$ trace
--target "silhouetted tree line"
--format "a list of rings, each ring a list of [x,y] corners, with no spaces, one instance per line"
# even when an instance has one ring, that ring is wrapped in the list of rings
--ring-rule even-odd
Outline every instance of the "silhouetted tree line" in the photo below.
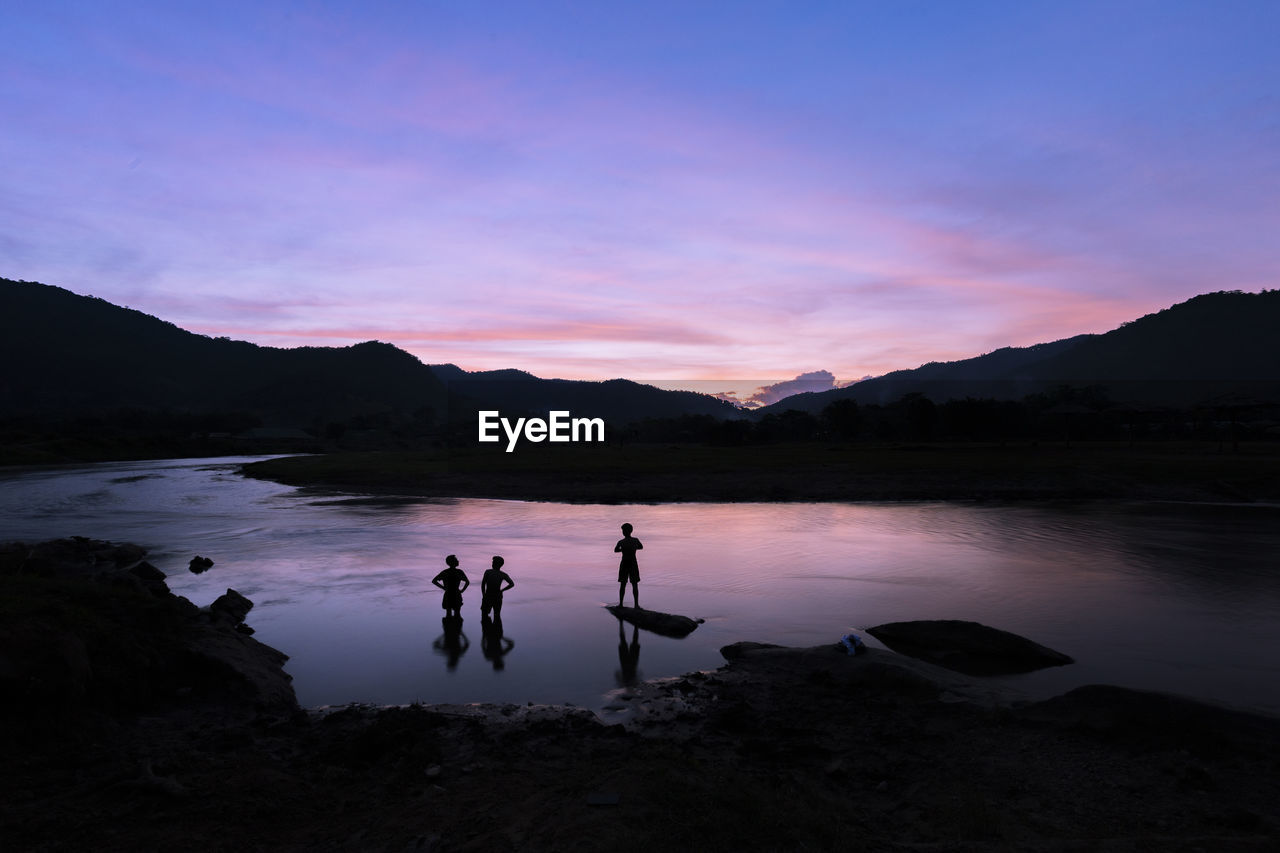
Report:
[[[1183,408],[1130,406],[1113,402],[1102,386],[1078,387],[1061,386],[1048,392],[1029,395],[1020,400],[960,398],[938,403],[919,393],[908,393],[889,405],[861,404],[849,398],[831,402],[818,415],[794,409],[753,418],[722,420],[704,415],[641,420],[623,432],[628,439],[643,442],[694,442],[725,446],[802,441],[869,442],[903,441],[916,442],[945,441],[976,442],[1204,439],[1209,440],[1273,440],[1280,437],[1280,404],[1257,401],[1225,401]]]
[[[202,413],[122,407],[74,415],[33,415],[11,416],[0,419],[0,464],[75,460],[86,461],[174,456],[222,455],[249,452],[271,452],[275,447],[249,446],[236,437],[262,425],[259,417],[248,412],[208,412]]]
[[[400,447],[407,448],[420,447],[441,441],[445,433],[438,421],[434,407],[424,406],[409,412],[390,410],[355,415],[349,418],[323,421],[317,419],[311,424],[310,431],[330,444],[341,449]]]
[[[257,414],[243,411],[217,412],[196,412],[134,407],[121,407],[71,415],[28,415],[7,417],[0,421],[0,431],[15,437],[24,433],[35,435],[50,433],[80,437],[97,435],[105,436],[140,435],[156,436],[233,435],[262,425],[262,420]]]

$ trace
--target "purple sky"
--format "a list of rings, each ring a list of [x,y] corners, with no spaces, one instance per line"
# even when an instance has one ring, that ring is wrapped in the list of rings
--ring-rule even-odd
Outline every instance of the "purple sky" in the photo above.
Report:
[[[142,310],[192,330],[280,346],[388,340],[431,362],[451,361],[471,370],[516,366],[546,377],[668,379],[748,377],[776,381],[822,369],[842,380],[1110,328],[1205,291],[1280,287],[1280,2],[1090,2],[466,3],[230,3],[21,2],[5,11],[0,73],[0,275],[58,285]]]

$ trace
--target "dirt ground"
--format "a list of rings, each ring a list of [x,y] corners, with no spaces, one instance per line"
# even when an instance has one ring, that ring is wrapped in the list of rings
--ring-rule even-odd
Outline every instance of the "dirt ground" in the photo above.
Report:
[[[203,609],[172,593],[138,546],[77,538],[0,547],[0,847],[5,851],[566,851],[743,850],[1280,851],[1280,721],[1173,697],[1109,687],[1086,687],[1044,702],[1026,703],[980,676],[967,676],[883,649],[850,656],[838,645],[792,650],[740,642],[722,650],[727,663],[714,671],[643,683],[615,697],[601,717],[580,708],[530,705],[298,708],[281,653],[255,641],[242,621],[251,603],[229,593]]]
[[[983,683],[878,649],[852,658],[837,647],[782,649],[738,644],[721,670],[638,686],[612,722],[579,709],[538,706],[417,706],[240,718],[210,707],[138,717],[27,717],[6,723],[0,823],[8,850],[254,850],[497,851],[810,850],[1245,851],[1280,850],[1280,722],[1169,697],[1112,688],[1085,688],[1047,702],[1012,707]]]

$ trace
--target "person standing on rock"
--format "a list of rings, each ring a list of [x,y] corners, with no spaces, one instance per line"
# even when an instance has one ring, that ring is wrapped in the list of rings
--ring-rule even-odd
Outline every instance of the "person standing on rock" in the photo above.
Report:
[[[630,581],[633,594],[633,605],[639,610],[638,597],[638,591],[639,573],[636,552],[644,547],[639,539],[632,536],[633,526],[627,522],[620,526],[625,538],[618,541],[613,552],[622,554],[619,567],[618,578],[620,586],[619,597],[619,607],[623,606],[626,584]]]
[[[493,556],[492,561],[492,568],[484,572],[481,583],[482,601],[481,605],[482,617],[488,617],[492,610],[493,620],[500,620],[504,592],[514,587],[514,582],[509,575],[501,570],[505,560],[500,556]]]
[[[446,557],[447,568],[434,577],[432,583],[444,591],[442,607],[446,612],[446,617],[452,616],[459,617],[462,605],[462,592],[469,587],[470,583],[466,575],[459,567],[459,561],[457,557],[451,554]]]

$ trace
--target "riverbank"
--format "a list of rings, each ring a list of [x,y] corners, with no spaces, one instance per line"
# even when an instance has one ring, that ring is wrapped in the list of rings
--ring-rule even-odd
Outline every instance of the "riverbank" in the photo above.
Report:
[[[292,485],[367,493],[557,501],[575,503],[798,501],[1131,499],[1233,502],[1280,500],[1280,445],[1262,444],[1240,446],[1174,442],[1144,445],[1095,442],[1070,444],[843,444],[801,443],[735,447],[697,445],[525,446],[510,454],[488,449],[345,453],[271,459],[243,466],[243,474]]]
[[[94,555],[88,571],[63,572],[53,560],[4,559],[3,671],[12,680],[18,649],[47,649],[48,669],[5,707],[0,833],[14,849],[373,850],[653,850],[687,845],[707,850],[845,849],[878,850],[1272,850],[1280,839],[1280,721],[1167,696],[1106,687],[1086,687],[1045,702],[1025,703],[985,682],[879,649],[851,657],[835,644],[799,650],[734,643],[719,670],[642,684],[617,696],[605,720],[579,708],[532,705],[364,707],[303,711],[273,688],[247,692],[239,668],[280,667],[267,646],[192,683],[173,651],[191,648],[192,630],[250,639],[237,620],[163,593],[163,579],[137,569],[140,549],[74,540],[71,552]]]

